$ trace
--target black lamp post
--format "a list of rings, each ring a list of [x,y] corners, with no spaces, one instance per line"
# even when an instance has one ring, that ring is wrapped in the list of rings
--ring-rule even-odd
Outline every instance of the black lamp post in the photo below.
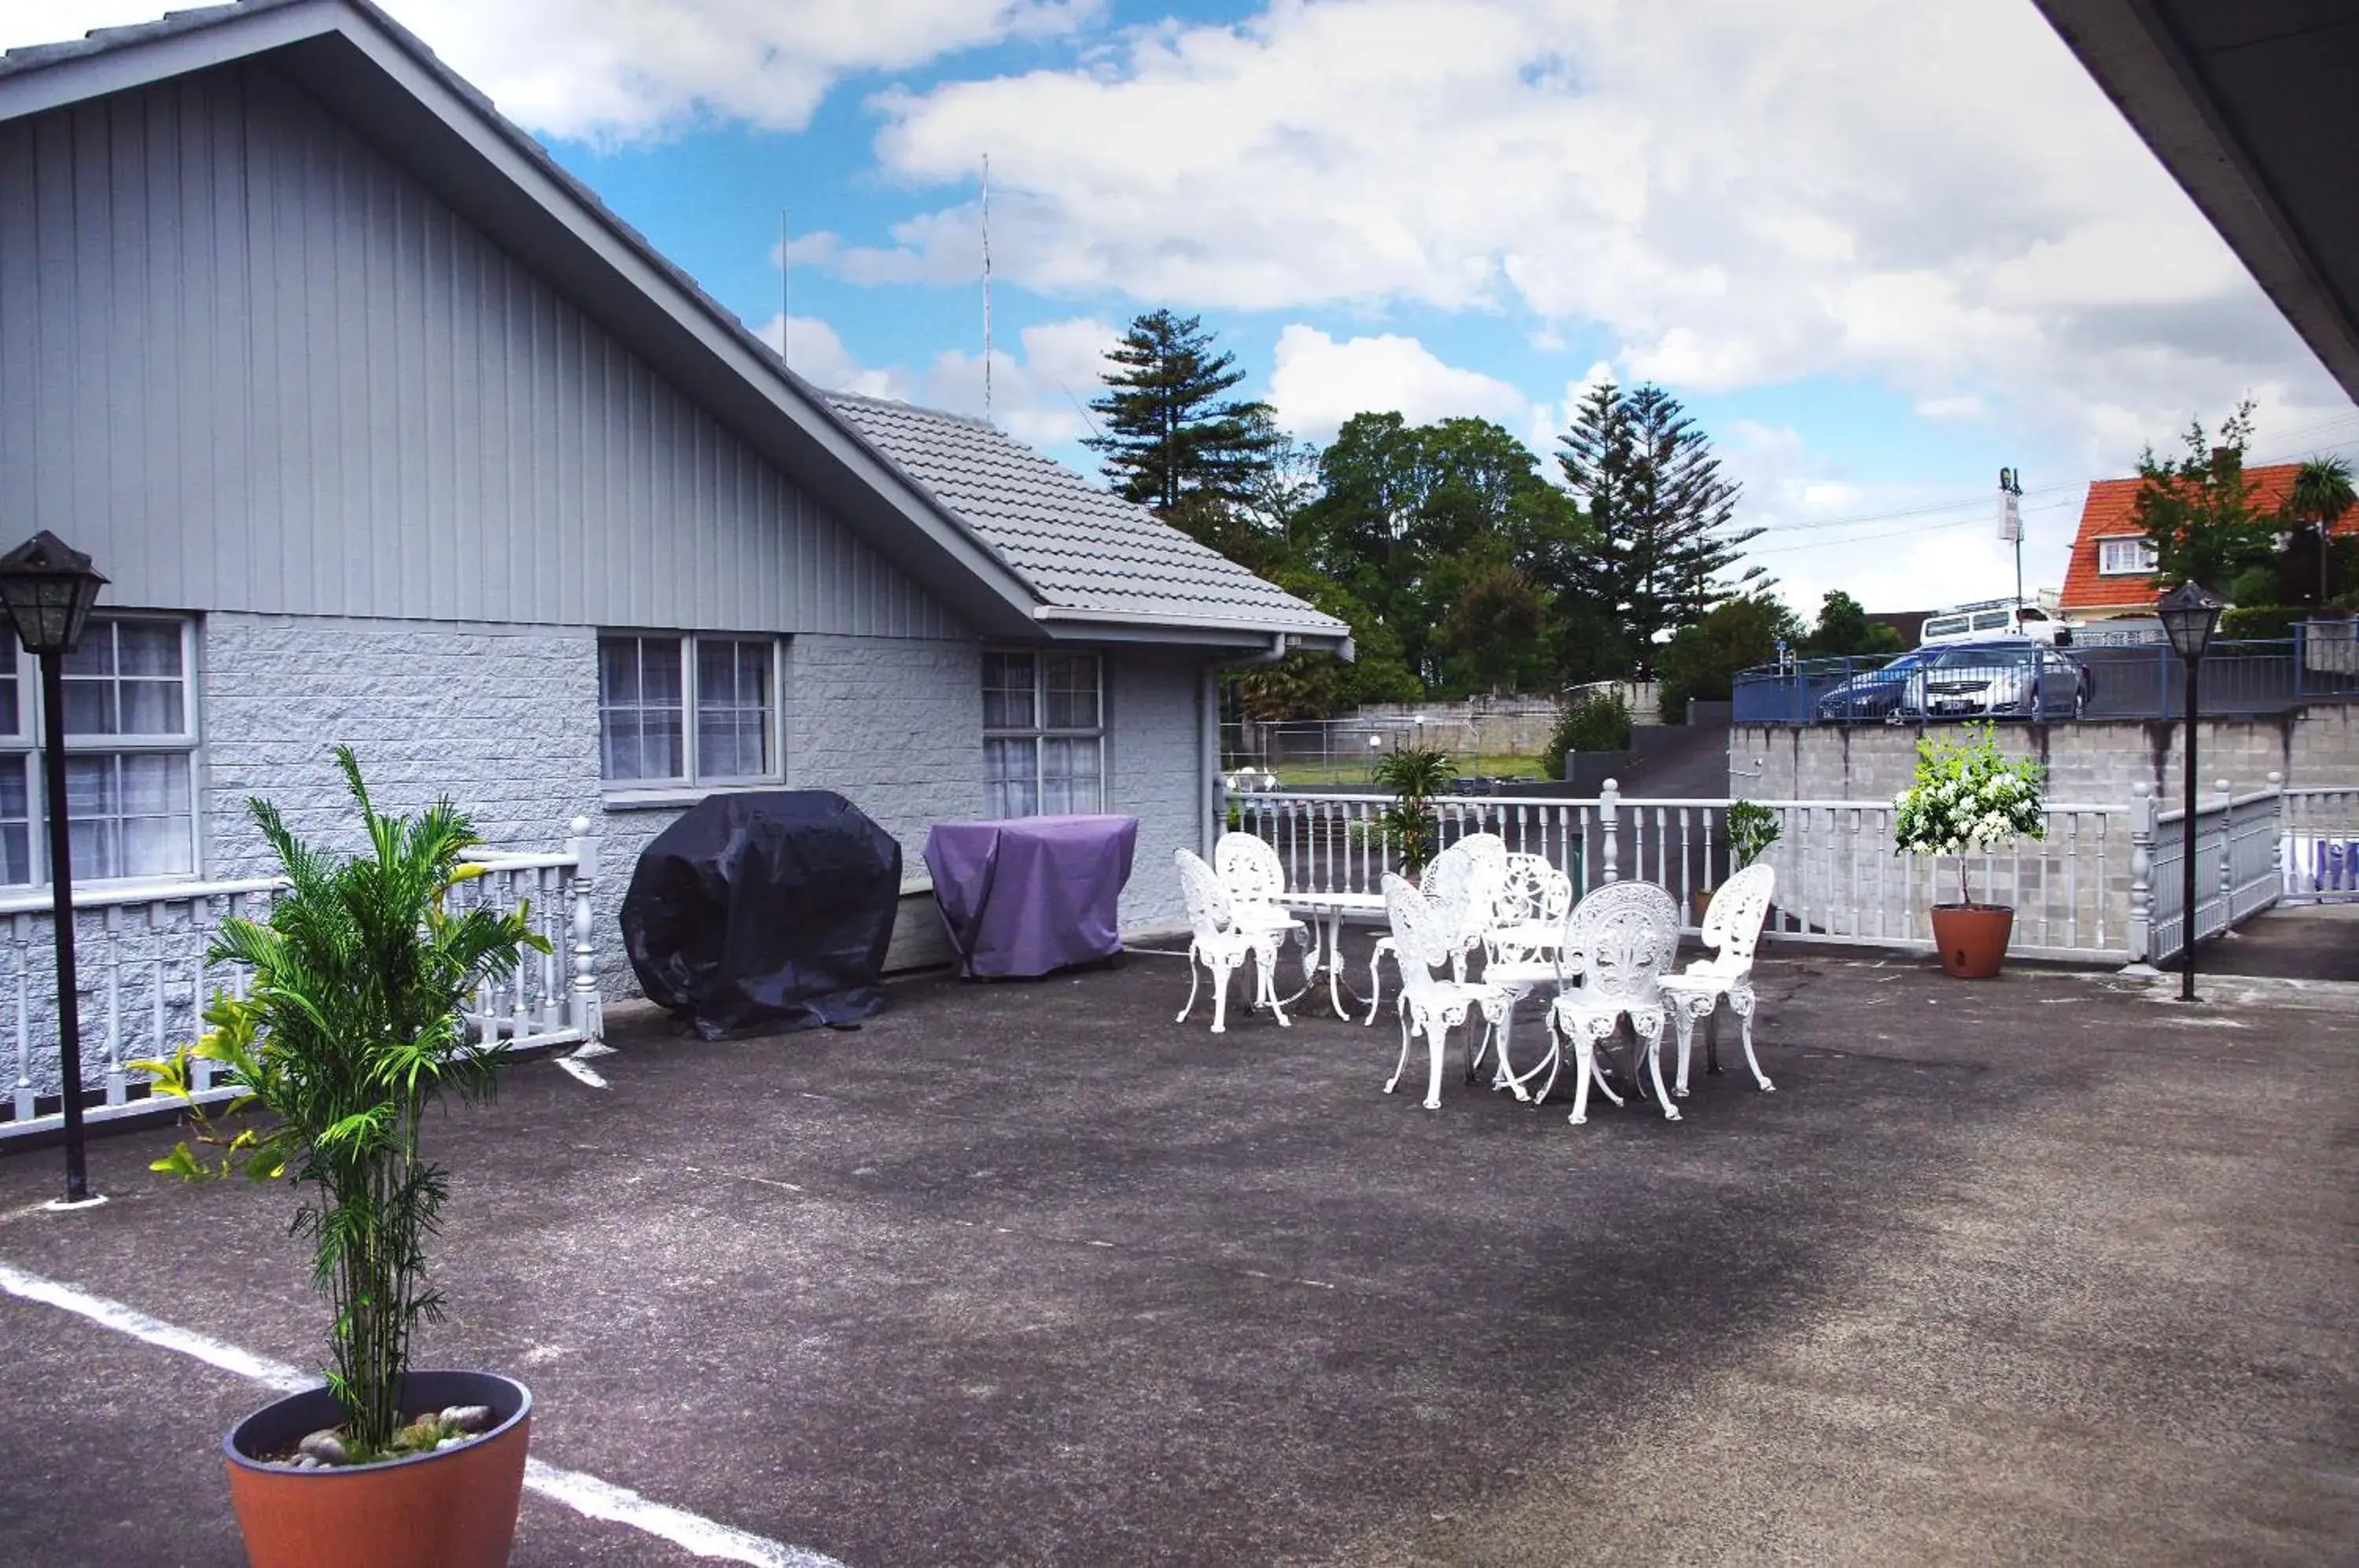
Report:
[[[27,653],[39,657],[45,741],[43,748],[58,988],[57,1013],[67,1166],[67,1203],[90,1202],[84,1159],[79,1025],[66,781],[61,660],[76,647],[105,578],[93,569],[91,560],[45,530],[0,559],[0,600]]]
[[[2184,768],[2181,1001],[2196,1000],[2194,990],[2196,923],[2198,772],[2196,728],[2200,667],[2224,604],[2222,600],[2190,581],[2159,597],[2157,609],[2172,648],[2184,662],[2186,726]]]

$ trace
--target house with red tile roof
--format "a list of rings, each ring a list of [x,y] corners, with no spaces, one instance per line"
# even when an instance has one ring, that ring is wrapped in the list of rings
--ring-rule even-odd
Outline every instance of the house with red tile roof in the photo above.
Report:
[[[2132,477],[2092,482],[2068,564],[2060,597],[2061,613],[2075,620],[2091,620],[2151,615],[2158,593],[2151,549],[2132,514],[2141,480]],[[2251,467],[2245,472],[2257,485],[2254,504],[2257,510],[2271,510],[2283,504],[2301,466],[2296,463]],[[2338,537],[2359,536],[2359,505],[2338,518],[2333,530]]]

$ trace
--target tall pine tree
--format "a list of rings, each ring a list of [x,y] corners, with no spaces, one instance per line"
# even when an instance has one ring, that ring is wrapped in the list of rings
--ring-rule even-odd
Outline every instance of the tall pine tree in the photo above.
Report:
[[[1559,461],[1568,485],[1582,503],[1592,528],[1569,539],[1551,583],[1565,598],[1588,598],[1624,629],[1631,665],[1641,678],[1651,676],[1659,644],[1735,594],[1759,584],[1764,573],[1756,565],[1730,579],[1743,546],[1762,531],[1730,528],[1740,486],[1723,476],[1708,439],[1674,397],[1650,385],[1627,393],[1609,383],[1592,389],[1563,439]]]
[[[1165,308],[1136,317],[1109,357],[1116,368],[1104,378],[1107,390],[1090,406],[1103,419],[1104,431],[1083,443],[1103,455],[1103,473],[1119,494],[1199,534],[1218,533],[1216,515],[1249,496],[1278,436],[1264,404],[1222,397],[1245,378],[1230,352],[1214,352],[1214,339],[1196,317],[1180,318]]]

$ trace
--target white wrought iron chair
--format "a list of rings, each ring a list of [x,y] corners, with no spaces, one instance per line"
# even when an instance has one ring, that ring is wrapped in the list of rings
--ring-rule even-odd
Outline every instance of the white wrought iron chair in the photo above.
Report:
[[[1506,855],[1505,876],[1481,939],[1485,956],[1483,979],[1504,994],[1506,1002],[1496,1025],[1469,1059],[1467,1078],[1472,1083],[1484,1051],[1496,1051],[1493,1088],[1510,1088],[1519,1100],[1530,1097],[1512,1071],[1508,1048],[1515,1007],[1543,985],[1553,992],[1564,984],[1563,948],[1573,901],[1571,880],[1541,855],[1512,852]]]
[[[1436,855],[1425,868],[1421,890],[1442,917],[1442,929],[1449,943],[1448,956],[1453,979],[1464,980],[1467,956],[1480,946],[1496,889],[1506,877],[1507,850],[1504,840],[1495,833],[1476,833],[1463,836]],[[1391,937],[1379,937],[1374,945],[1369,958],[1370,1009],[1365,1024],[1372,1025],[1381,1005],[1379,962],[1397,950]]]
[[[1775,868],[1760,862],[1738,871],[1714,892],[1703,920],[1701,940],[1714,954],[1691,961],[1680,974],[1665,976],[1659,985],[1678,1043],[1675,1091],[1680,1097],[1687,1096],[1690,1047],[1696,1023],[1707,1026],[1708,1073],[1720,1072],[1711,1022],[1723,997],[1739,1020],[1745,1056],[1761,1091],[1773,1092],[1774,1084],[1759,1068],[1751,1036],[1756,999],[1749,978],[1753,959],[1774,891]]]
[[[1495,1018],[1502,996],[1486,985],[1457,978],[1437,979],[1434,970],[1451,963],[1458,950],[1442,911],[1405,879],[1388,872],[1381,882],[1402,985],[1397,1002],[1401,1031],[1401,1054],[1385,1093],[1393,1094],[1407,1066],[1413,1035],[1425,1037],[1429,1056],[1429,1086],[1423,1107],[1438,1110],[1448,1031],[1466,1022],[1471,1010],[1481,1009],[1486,1021]]]
[[[1543,1100],[1553,1083],[1567,1041],[1574,1051],[1577,1079],[1571,1123],[1584,1123],[1587,1092],[1592,1080],[1617,1105],[1623,1102],[1605,1083],[1596,1059],[1597,1049],[1614,1036],[1622,1019],[1629,1019],[1668,1119],[1678,1120],[1680,1114],[1662,1087],[1659,1050],[1666,1018],[1659,980],[1675,958],[1680,925],[1677,905],[1668,891],[1648,882],[1615,882],[1593,891],[1574,909],[1566,937],[1567,966],[1581,983],[1559,994],[1548,1014],[1550,1037],[1549,1080],[1538,1097]]]
[[[1254,834],[1237,832],[1224,833],[1215,844],[1212,866],[1230,902],[1233,924],[1244,931],[1277,931],[1281,941],[1305,931],[1304,923],[1285,908],[1286,876],[1284,864],[1275,848]]]
[[[1277,950],[1283,934],[1274,930],[1254,931],[1240,928],[1234,920],[1231,902],[1212,867],[1185,847],[1175,850],[1174,859],[1180,874],[1191,931],[1189,953],[1191,991],[1176,1021],[1184,1022],[1194,1006],[1200,967],[1212,975],[1213,1007],[1212,1033],[1224,1032],[1225,1007],[1230,978],[1249,956],[1256,959],[1258,1001],[1269,1007],[1281,1027],[1290,1027],[1275,993],[1273,978]]]

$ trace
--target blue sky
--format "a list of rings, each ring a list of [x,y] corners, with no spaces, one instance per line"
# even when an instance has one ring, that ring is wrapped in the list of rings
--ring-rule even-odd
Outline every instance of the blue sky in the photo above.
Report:
[[[790,223],[788,354],[815,381],[974,412],[983,405],[978,169],[992,157],[995,419],[1010,432],[1086,469],[1079,438],[1104,347],[1131,315],[1162,305],[1201,315],[1287,426],[1317,441],[1358,408],[1495,418],[1546,456],[1571,403],[1594,377],[1658,381],[1686,402],[1743,483],[1759,558],[1799,607],[1841,585],[1879,608],[1919,607],[2009,590],[2013,565],[1992,534],[1995,470],[2025,471],[2030,585],[2055,584],[2086,479],[2127,472],[2140,446],[2256,399],[2261,457],[2359,451],[2359,417],[2026,0],[1350,0],[1176,6],[1083,0],[383,0],[384,4],[750,325],[778,332],[780,208]],[[54,0],[0,15],[0,45],[42,40],[156,13],[159,0]]]

